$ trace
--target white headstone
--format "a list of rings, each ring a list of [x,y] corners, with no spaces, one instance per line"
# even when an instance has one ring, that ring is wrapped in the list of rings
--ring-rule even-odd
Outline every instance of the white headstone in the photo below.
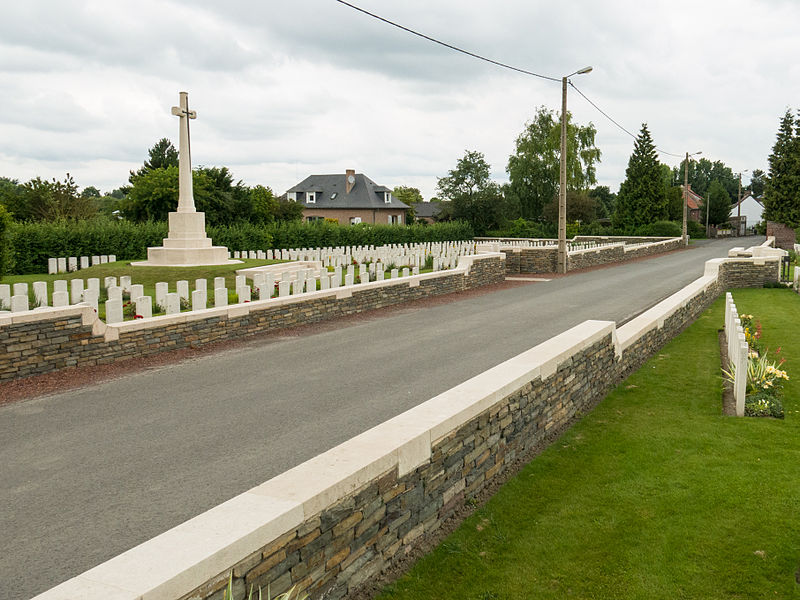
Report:
[[[290,291],[290,281],[286,280],[279,281],[279,297],[284,297],[289,295]]]
[[[189,298],[189,282],[186,280],[180,280],[176,282],[176,291],[180,298],[188,302]]]
[[[214,301],[215,307],[224,307],[228,305],[228,293],[227,288],[223,287],[217,287],[214,291]]]
[[[207,289],[196,289],[191,293],[192,307],[192,311],[202,310],[207,308]]]
[[[249,251],[249,258],[252,259],[257,259],[258,256],[257,255],[256,251]]]
[[[149,296],[140,296],[134,300],[136,309],[136,315],[137,315],[143,318],[152,318],[152,298]]]
[[[123,322],[123,311],[121,295],[119,298],[110,299],[105,302],[105,323],[110,324],[119,323]]]
[[[71,304],[77,304],[82,301],[83,294],[84,288],[84,279],[73,279],[70,281],[71,299]]]
[[[23,312],[29,310],[29,300],[27,294],[16,294],[11,297],[10,302],[10,308],[11,312]]]
[[[233,251],[233,258],[235,259],[239,259],[241,258],[241,254],[240,251]]]
[[[408,277],[410,273],[409,269],[408,267],[404,267],[402,270],[402,276],[404,277]]]
[[[246,277],[243,275],[236,275],[235,278],[235,286],[237,289],[246,285],[247,285]]]
[[[165,307],[165,302],[166,296],[168,292],[168,282],[157,282],[155,285],[155,304],[163,308]]]
[[[260,250],[256,252],[258,253],[257,254],[256,258],[260,260],[264,260],[266,259],[266,255],[264,251]]]
[[[100,282],[99,278],[88,278],[86,284],[86,288],[97,291],[99,297],[100,287]]]
[[[347,286],[352,286],[354,283],[354,276],[352,273],[348,272],[345,276],[344,281],[344,285]]]
[[[52,295],[52,303],[53,307],[64,307],[69,305],[69,293],[66,291],[54,291]],[[1,299],[0,303],[2,303]]]
[[[85,256],[81,256],[80,259],[80,268],[83,269],[89,268],[90,264],[89,259],[89,257]]]
[[[110,254],[112,255],[108,255],[108,262],[111,263],[116,262],[116,255]]]
[[[57,260],[58,272],[61,273],[66,273],[67,271],[67,263],[66,258],[58,258]]]
[[[413,275],[419,275],[420,269],[420,267],[418,266],[414,266],[412,272]]]
[[[48,306],[48,294],[47,283],[42,281],[38,281],[33,283],[33,290],[35,301],[36,306],[40,307],[44,307]]]
[[[131,284],[130,297],[131,301],[135,301],[138,297],[144,296],[144,286],[141,284]]]
[[[13,283],[13,296],[20,295],[28,295],[28,287],[27,283]]]
[[[49,258],[48,261],[48,274],[54,274],[58,272],[58,268],[57,259],[55,258]]]
[[[251,289],[249,285],[244,285],[237,288],[237,297],[239,303],[250,302],[251,298]]]
[[[117,286],[112,286],[107,289],[107,296],[108,300],[120,300],[122,303],[122,297],[123,291],[121,287]]]
[[[370,279],[369,269],[366,269],[360,273],[360,283],[369,283]]]
[[[103,264],[107,264],[109,261],[108,255],[101,255],[100,258],[100,263]]]
[[[214,280],[214,287],[215,289],[219,288],[223,288],[226,287],[226,282],[224,277],[215,277]]]
[[[320,288],[321,290],[325,290],[329,289],[330,285],[330,279],[327,273],[328,272],[323,271],[321,275],[320,282]]]
[[[196,279],[195,282],[195,290],[200,290],[208,292],[207,291],[208,287],[207,282],[207,280],[203,278],[204,279]]]
[[[104,278],[103,286],[106,290],[110,287],[116,287],[117,285],[117,278],[113,276],[108,276]]]
[[[91,259],[91,264],[92,266],[96,266],[100,264],[100,257],[98,256],[92,256]]]
[[[131,284],[131,276],[120,276],[119,282],[119,286],[121,287],[124,292],[130,292]]]
[[[376,269],[376,281],[383,281],[385,276],[385,272],[381,268],[377,268],[379,269]]]
[[[394,279],[398,278],[398,269],[396,268],[391,270],[390,275],[391,278]]]
[[[96,311],[98,310],[99,294],[99,290],[92,288],[88,288],[84,290],[83,295],[82,301],[92,307]]]
[[[167,293],[165,297],[165,302],[164,306],[166,315],[171,315],[180,313],[180,296],[176,293]]]
[[[68,270],[69,272],[73,272],[77,270],[78,268],[78,261],[77,257],[69,257],[68,260]]]
[[[68,284],[67,280],[55,280],[53,283],[53,288],[54,292],[68,292]]]

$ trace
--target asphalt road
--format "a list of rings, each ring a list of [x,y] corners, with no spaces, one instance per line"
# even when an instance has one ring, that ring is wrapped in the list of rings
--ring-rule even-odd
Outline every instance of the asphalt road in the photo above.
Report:
[[[149,370],[69,392],[19,402],[0,408],[0,600],[31,597],[152,537],[525,350],[587,319],[625,321],[702,275],[705,259],[723,256],[741,240],[701,242],[684,251],[480,295],[424,309],[408,309],[302,335],[278,337],[225,352]],[[747,245],[763,240],[749,237]]]

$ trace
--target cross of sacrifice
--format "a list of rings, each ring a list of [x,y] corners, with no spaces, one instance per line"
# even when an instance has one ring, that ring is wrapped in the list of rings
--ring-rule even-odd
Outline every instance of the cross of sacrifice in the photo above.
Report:
[[[189,129],[189,119],[196,119],[196,111],[190,111],[188,107],[188,92],[179,92],[180,106],[173,106],[170,113],[180,118],[179,157],[179,191],[178,212],[195,212],[192,184]]]

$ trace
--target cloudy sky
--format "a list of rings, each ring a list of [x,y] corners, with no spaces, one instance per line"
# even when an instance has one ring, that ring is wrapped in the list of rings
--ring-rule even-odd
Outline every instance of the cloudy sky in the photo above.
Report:
[[[121,1],[29,0],[3,3],[0,13],[0,175],[25,181],[35,176],[62,178],[69,171],[81,187],[93,185],[106,192],[125,183],[128,171],[141,165],[149,149],[160,137],[178,138],[178,119],[169,113],[181,90],[189,91],[190,105],[199,115],[192,123],[192,155],[195,165],[226,165],[248,185],[264,184],[281,193],[309,174],[341,172],[350,167],[387,186],[410,185],[421,189],[426,199],[435,194],[436,178],[446,175],[467,149],[483,151],[497,181],[508,180],[504,169],[517,137],[538,106],[560,109],[560,84],[504,70],[442,48],[366,16],[333,0]],[[594,72],[572,78],[575,85],[623,126],[636,133],[646,121],[657,145],[671,154],[699,151],[738,170],[765,168],[781,116],[787,108],[800,108],[800,3],[791,0],[660,2],[622,1],[456,0],[354,0],[355,4],[434,37],[515,66],[558,78],[590,64]],[[568,104],[578,123],[594,122],[602,157],[597,180],[617,191],[634,141],[573,92]],[[680,159],[662,154],[662,161],[674,166]]]

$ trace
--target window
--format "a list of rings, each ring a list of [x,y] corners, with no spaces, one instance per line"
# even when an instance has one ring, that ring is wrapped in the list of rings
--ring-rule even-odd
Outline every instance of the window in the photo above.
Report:
[[[349,219],[351,225],[360,224],[362,221],[361,217],[351,217],[350,220]]]
[[[384,202],[387,203],[391,203],[391,193],[389,192],[384,192]]]
[[[320,222],[324,220],[324,217],[318,216],[310,216],[306,217],[306,222],[309,223]]]
[[[307,203],[315,203],[316,199],[316,193],[314,192],[308,192],[307,195],[306,199]]]
[[[295,192],[288,192],[287,195],[288,200],[293,201],[297,201],[297,193]]]

